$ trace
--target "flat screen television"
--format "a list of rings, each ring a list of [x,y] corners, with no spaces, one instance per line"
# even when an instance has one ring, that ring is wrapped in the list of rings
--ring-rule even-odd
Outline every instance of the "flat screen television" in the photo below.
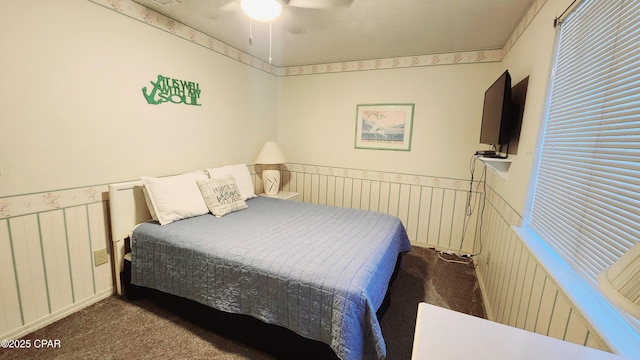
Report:
[[[480,139],[480,143],[484,144],[493,145],[497,151],[499,146],[508,144],[510,140],[511,131],[514,115],[514,106],[511,99],[511,78],[509,72],[505,71],[485,92]]]

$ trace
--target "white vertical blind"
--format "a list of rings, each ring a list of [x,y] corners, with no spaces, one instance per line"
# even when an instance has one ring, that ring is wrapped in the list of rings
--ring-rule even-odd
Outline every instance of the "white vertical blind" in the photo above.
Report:
[[[559,40],[546,122],[543,135],[538,174],[529,222],[529,226],[554,248],[589,283],[595,287],[597,275],[631,248],[640,238],[640,0],[584,0],[560,25]]]

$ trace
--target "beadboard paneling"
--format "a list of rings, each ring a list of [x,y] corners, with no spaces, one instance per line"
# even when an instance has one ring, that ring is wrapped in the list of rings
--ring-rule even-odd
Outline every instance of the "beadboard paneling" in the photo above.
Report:
[[[465,214],[469,184],[468,180],[440,178],[407,174],[350,169],[300,164],[287,164],[280,167],[282,175],[282,190],[301,193],[304,202],[375,211],[397,216],[401,219],[413,244],[426,247],[433,247],[444,250],[470,254],[477,251],[475,238],[479,232],[477,210],[468,218]],[[473,201],[478,202],[482,199],[482,193],[477,192],[477,183],[473,188]],[[257,183],[261,179],[258,166]],[[261,187],[257,186],[259,193]]]
[[[46,276],[48,280],[51,309],[53,313],[73,304],[73,297],[70,264],[63,209],[41,213],[39,213],[42,238]]]
[[[474,259],[489,318],[499,322],[608,351],[602,340],[545,271],[510,227],[521,223],[520,216],[488,187],[483,222],[478,219],[484,194],[474,185],[472,198],[476,211],[469,219],[464,215],[470,184],[465,180],[298,164],[281,165],[282,190],[300,192],[305,202],[379,211],[397,216],[403,221],[413,245],[458,251],[464,234],[463,253],[482,252]],[[110,248],[109,240],[107,192],[106,185],[84,188],[0,198],[0,275],[0,338],[14,338],[51,322],[113,293],[112,267],[110,263],[93,267],[93,251],[105,247]],[[249,166],[257,193],[262,191],[260,167]]]
[[[17,282],[16,269],[14,260],[13,249],[10,239],[10,231],[8,226],[9,220],[0,220],[0,312],[3,316],[0,316],[0,334],[3,334],[10,330],[19,328],[23,323],[20,299],[17,289],[18,287]],[[0,336],[4,340],[7,336]]]
[[[93,251],[106,247],[111,251],[109,231],[107,185],[85,187],[0,198],[0,311],[5,315],[0,317],[0,338],[15,338],[54,321],[77,309],[113,294],[113,276],[110,263],[95,267],[93,261]],[[377,211],[398,216],[403,222],[413,243],[420,246],[436,247],[445,250],[458,251],[462,240],[461,224],[465,221],[465,207],[469,184],[463,180],[432,177],[298,164],[288,164],[281,167],[284,190],[300,192],[305,202]],[[473,252],[477,226],[477,214],[470,219],[462,248],[463,252]],[[248,166],[257,192],[262,192],[260,167]],[[474,192],[476,199],[482,195]]]
[[[511,225],[520,225],[521,219],[491,188],[487,187],[487,205],[485,210],[482,234],[477,240],[483,242],[483,252],[475,259],[476,269],[484,298],[485,307],[489,319],[523,329],[603,350],[610,351],[602,339],[573,305],[568,298],[512,229]]]
[[[110,249],[108,222],[108,206],[100,186],[1,198],[2,210],[0,214],[0,329],[0,338],[16,338],[67,315],[85,306],[109,296],[113,293],[113,280],[110,262],[94,268],[93,250],[105,248]]]

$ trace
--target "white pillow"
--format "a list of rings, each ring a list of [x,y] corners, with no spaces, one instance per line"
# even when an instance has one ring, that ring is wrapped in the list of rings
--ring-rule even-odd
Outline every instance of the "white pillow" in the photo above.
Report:
[[[207,170],[211,178],[223,178],[230,175],[233,177],[242,196],[243,200],[256,197],[254,187],[248,167],[244,164],[238,164],[234,165],[229,165],[217,168]]]
[[[177,220],[205,214],[209,212],[196,181],[207,179],[207,175],[202,171],[195,172],[160,178],[142,176],[141,178],[147,191],[148,197],[151,203],[150,213],[154,213],[161,225],[165,225]]]
[[[239,191],[233,176],[228,176],[223,178],[215,178],[203,180],[198,180],[197,183],[207,206],[213,215],[219,218],[229,213],[241,210],[248,208]]]
[[[154,209],[152,201],[148,192],[146,186],[142,185],[143,193],[147,207],[152,218],[152,219],[157,221],[158,219]]]

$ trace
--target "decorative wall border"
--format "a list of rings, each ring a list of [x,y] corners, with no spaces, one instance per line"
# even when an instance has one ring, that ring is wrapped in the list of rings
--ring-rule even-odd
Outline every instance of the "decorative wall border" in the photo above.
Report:
[[[379,171],[348,168],[342,168],[326,166],[313,165],[293,163],[288,163],[280,166],[280,170],[286,170],[294,172],[331,176],[336,176],[353,179],[391,182],[410,185],[433,186],[438,188],[454,190],[464,190],[469,188],[469,180],[436,177]],[[474,191],[481,190],[480,183],[476,183],[474,187]]]
[[[277,76],[292,76],[331,73],[376,70],[419,67],[430,66],[496,62],[500,62],[503,57],[503,49],[496,49],[494,50],[489,50],[447,53],[401,57],[378,59],[332,63],[301,66],[297,66],[277,68]]]
[[[96,185],[78,188],[48,191],[30,194],[0,197],[0,219],[8,218],[98,202],[108,200],[108,185]],[[404,174],[381,171],[292,163],[288,163],[280,166],[280,170],[285,170],[302,173],[344,177],[354,179],[384,181],[410,185],[433,186],[438,188],[454,190],[463,190],[468,189],[469,184],[467,180],[461,179],[444,178],[421,175]],[[520,226],[522,218],[512,207],[488,185],[486,191],[487,200],[493,205],[510,226]],[[263,167],[249,164],[249,172],[255,178]],[[481,183],[474,183],[474,192],[483,192]]]
[[[245,64],[249,66],[277,76],[277,68],[261,60],[210,36],[152,10],[131,0],[87,0],[96,4],[117,12],[121,14],[174,35],[178,37]]]
[[[509,226],[520,226],[522,222],[522,216],[503,198],[492,188],[488,184],[485,190],[486,194],[486,198],[489,204],[495,208],[497,212],[504,220]]]
[[[93,185],[67,189],[59,189],[26,194],[4,196],[0,196],[0,220],[4,219],[32,214],[100,202],[108,201],[108,184],[101,185]],[[256,166],[252,164],[247,166],[254,182],[256,182]]]
[[[506,55],[524,32],[529,25],[547,1],[548,0],[535,0],[533,2],[523,18],[518,25],[508,40],[503,49],[504,51],[504,55]]]
[[[532,21],[547,0],[535,0],[505,45],[504,49],[488,49],[476,51],[459,52],[376,59],[285,67],[277,67],[244,52],[197,30],[176,21],[131,0],[87,0],[169,33],[252,67],[279,77],[332,73],[432,66],[496,62],[500,62]]]
[[[97,185],[71,189],[57,190],[21,195],[16,195],[5,197],[0,197],[0,219],[4,219],[60,209],[100,202],[108,200],[108,185]]]

